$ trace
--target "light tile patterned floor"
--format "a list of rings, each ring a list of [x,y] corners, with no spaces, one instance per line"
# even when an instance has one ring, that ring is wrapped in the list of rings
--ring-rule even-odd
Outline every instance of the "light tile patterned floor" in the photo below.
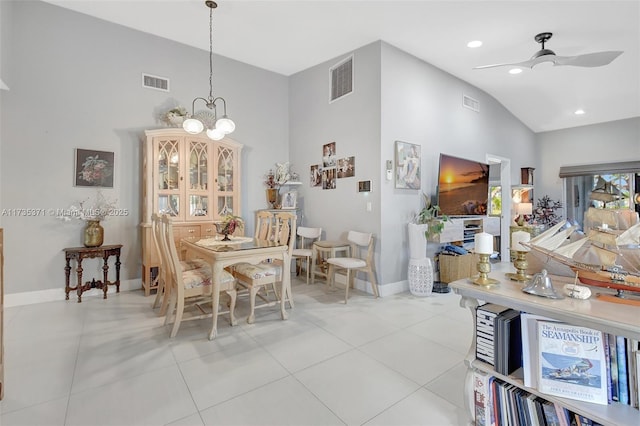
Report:
[[[206,339],[211,320],[184,322],[176,338],[169,339],[169,329],[151,308],[152,298],[145,298],[140,291],[109,295],[109,300],[85,296],[81,305],[72,300],[10,308],[5,311],[5,398],[0,404],[0,425],[20,425],[461,425],[468,424],[462,394],[465,371],[462,361],[471,339],[471,315],[458,306],[459,297],[453,294],[416,298],[407,293],[377,299],[355,290],[345,306],[342,291],[327,293],[323,284],[308,285],[293,278],[295,305],[288,321],[280,321],[277,307],[258,309],[255,325],[245,324],[248,301],[241,298],[238,309],[239,327],[230,327],[225,316],[219,319],[219,335],[213,342]]]

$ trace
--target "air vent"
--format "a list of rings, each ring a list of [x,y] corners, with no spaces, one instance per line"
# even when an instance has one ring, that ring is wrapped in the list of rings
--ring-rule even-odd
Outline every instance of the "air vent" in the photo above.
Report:
[[[168,92],[170,91],[170,81],[168,78],[142,73],[142,86],[146,88]]]
[[[350,94],[353,90],[353,55],[333,66],[330,70],[330,76],[331,80],[330,85],[331,89],[330,98],[330,103],[346,95]]]
[[[463,94],[463,106],[476,112],[479,112],[479,101],[467,95]]]

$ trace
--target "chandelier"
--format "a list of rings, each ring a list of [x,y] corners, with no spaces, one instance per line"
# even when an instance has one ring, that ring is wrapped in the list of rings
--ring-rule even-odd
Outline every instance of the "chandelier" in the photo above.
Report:
[[[232,133],[235,129],[235,123],[227,116],[225,99],[221,97],[214,97],[212,85],[213,65],[213,52],[212,21],[213,9],[217,7],[217,2],[209,0],[204,2],[209,9],[209,39],[210,43],[209,50],[209,64],[210,68],[209,77],[209,98],[197,97],[192,101],[192,113],[190,117],[182,123],[184,130],[191,134],[197,134],[202,132],[206,128],[206,133],[209,138],[215,140],[220,140],[227,134]],[[213,111],[213,117],[207,117],[206,114],[195,114],[195,103],[199,100],[204,101],[207,108]],[[222,117],[218,119],[216,103],[222,102],[223,112]]]

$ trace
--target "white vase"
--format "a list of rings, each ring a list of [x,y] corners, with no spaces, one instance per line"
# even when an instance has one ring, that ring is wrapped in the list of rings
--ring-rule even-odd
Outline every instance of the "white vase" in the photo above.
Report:
[[[426,257],[427,241],[425,234],[428,227],[428,224],[419,224],[409,223],[408,226],[410,258],[415,259],[422,259]]]

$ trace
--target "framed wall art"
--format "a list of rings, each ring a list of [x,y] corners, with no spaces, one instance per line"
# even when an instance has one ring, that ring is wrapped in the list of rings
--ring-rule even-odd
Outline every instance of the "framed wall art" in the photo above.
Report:
[[[75,186],[80,187],[96,187],[113,188],[114,170],[114,152],[80,149],[75,149],[75,163],[74,178]]]
[[[281,203],[282,203],[281,208],[284,209],[296,209],[297,205],[297,191],[293,190],[285,192],[282,196]]]
[[[405,142],[395,141],[395,164],[396,168],[395,181],[395,187],[401,189],[421,189],[421,172],[420,168],[421,162],[421,146]]]

